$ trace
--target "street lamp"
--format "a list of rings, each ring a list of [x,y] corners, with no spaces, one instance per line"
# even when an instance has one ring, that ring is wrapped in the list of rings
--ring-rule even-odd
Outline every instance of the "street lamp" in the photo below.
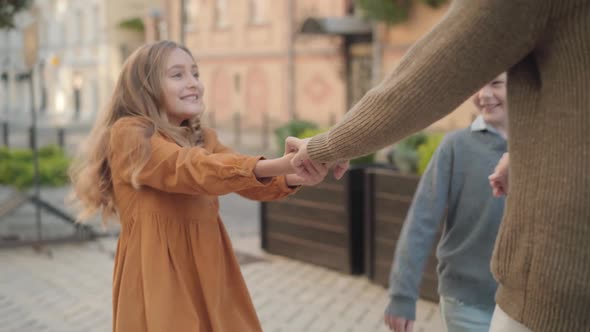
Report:
[[[74,72],[72,82],[73,86],[74,98],[74,118],[75,120],[79,120],[80,116],[81,100],[81,90],[83,83],[83,79],[82,75],[78,72]]]

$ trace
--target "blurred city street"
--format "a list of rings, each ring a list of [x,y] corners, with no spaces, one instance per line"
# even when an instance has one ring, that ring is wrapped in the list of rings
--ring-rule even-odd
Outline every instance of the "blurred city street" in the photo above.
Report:
[[[265,331],[304,332],[319,331],[387,331],[382,322],[382,314],[388,300],[387,292],[383,287],[370,283],[366,278],[347,275],[282,257],[266,254],[260,248],[259,233],[258,204],[232,194],[221,198],[221,213],[231,237],[253,300]],[[64,332],[109,331],[111,327],[111,282],[116,239],[115,235],[83,243],[45,246],[38,250],[28,247],[0,250],[0,332]],[[418,305],[418,320],[414,331],[438,332],[443,330],[437,305],[421,300]],[[24,206],[12,215],[0,221],[0,233],[18,229],[21,234],[28,232],[25,227],[33,234],[34,209],[30,206]],[[49,233],[68,232],[69,226],[54,218],[44,215],[43,222]],[[67,189],[43,191],[43,197],[57,204],[62,201]],[[116,226],[112,226],[111,232],[116,233]]]
[[[446,1],[413,2],[394,25],[380,20],[382,7],[375,7],[370,23],[364,16],[372,12],[359,1],[227,0],[13,0],[0,10],[0,143],[3,155],[0,165],[0,204],[0,220],[0,332],[104,332],[112,330],[111,286],[118,231],[117,223],[104,228],[97,217],[89,225],[98,236],[94,241],[78,238],[77,242],[31,245],[40,235],[45,239],[80,236],[72,225],[44,211],[39,229],[34,205],[28,202],[15,209],[24,193],[13,188],[27,187],[26,194],[33,192],[33,137],[40,147],[49,147],[58,157],[38,164],[45,182],[41,189],[41,199],[69,213],[75,212],[64,204],[69,191],[67,171],[72,157],[102,112],[106,111],[127,58],[143,44],[169,39],[189,48],[198,66],[206,110],[201,119],[204,125],[215,129],[221,142],[239,152],[271,158],[279,154],[286,136],[308,137],[335,125],[358,100],[399,62],[412,43],[429,31],[450,6]],[[389,296],[382,282],[392,256],[403,219],[389,223],[389,231],[367,240],[365,227],[375,227],[378,221],[368,218],[359,199],[352,199],[352,180],[329,184],[335,191],[313,195],[311,205],[332,209],[323,215],[320,208],[306,212],[296,205],[291,211],[303,212],[303,217],[279,210],[274,216],[292,218],[274,224],[273,234],[287,241],[278,244],[282,254],[296,253],[299,261],[262,251],[261,238],[268,239],[269,218],[261,213],[261,205],[232,194],[220,198],[221,213],[264,330],[269,332],[388,331],[382,320]],[[420,300],[414,332],[443,332],[438,304]],[[442,132],[464,127],[472,122],[474,108],[467,102],[450,115],[432,125],[428,130]],[[362,166],[386,166],[393,173],[400,169],[390,156],[391,146],[367,157]],[[405,215],[412,185],[402,191],[391,185],[389,196],[400,198],[400,204],[389,204],[387,213]],[[375,249],[366,266],[335,270],[322,267],[354,262],[369,255],[371,245]],[[399,163],[417,165],[417,146]],[[324,261],[316,265],[306,263],[305,255]],[[32,130],[32,117],[36,115],[36,130]],[[420,176],[415,172],[409,176],[416,182]],[[388,7],[391,3],[385,0],[380,3]],[[25,240],[29,245],[16,245]]]

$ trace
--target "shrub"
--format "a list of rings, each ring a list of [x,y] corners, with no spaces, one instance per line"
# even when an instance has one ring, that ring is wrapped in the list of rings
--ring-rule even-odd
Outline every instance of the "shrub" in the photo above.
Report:
[[[16,149],[0,148],[0,184],[11,186],[20,190],[26,189],[34,184],[34,173],[33,154],[31,149]],[[68,183],[68,169],[71,162],[62,149],[57,146],[51,145],[39,149],[39,176],[40,184],[44,186],[62,186]]]
[[[280,127],[275,130],[280,155],[284,155],[284,149],[285,139],[290,136],[296,137],[300,137],[306,130],[314,129],[318,129],[317,125],[311,122],[300,120],[293,120]]]
[[[439,133],[428,133],[420,132],[407,137],[401,141],[388,153],[387,157],[389,162],[397,167],[400,172],[407,174],[416,174],[421,175],[425,170],[434,152],[440,143],[444,135]]]
[[[428,136],[426,142],[418,147],[418,168],[417,170],[419,175],[422,175],[426,169],[434,153],[438,147],[444,136],[444,135],[439,133],[437,134],[432,134]]]

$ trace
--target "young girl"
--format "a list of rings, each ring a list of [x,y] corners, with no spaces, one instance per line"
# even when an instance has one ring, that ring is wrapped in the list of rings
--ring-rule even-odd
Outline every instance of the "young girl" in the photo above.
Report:
[[[72,174],[73,193],[82,207],[81,220],[101,211],[104,220],[115,215],[120,219],[121,229],[115,261],[113,289],[113,331],[262,331],[226,232],[218,214],[218,196],[234,192],[251,199],[262,200],[278,199],[294,192],[299,185],[312,185],[321,181],[328,171],[324,168],[317,169],[304,178],[291,174],[290,155],[271,160],[237,154],[221,144],[213,131],[200,126],[199,118],[204,109],[203,96],[204,91],[194,59],[187,49],[168,40],[143,46],[132,54],[126,62],[118,80],[110,105],[95,126]]]

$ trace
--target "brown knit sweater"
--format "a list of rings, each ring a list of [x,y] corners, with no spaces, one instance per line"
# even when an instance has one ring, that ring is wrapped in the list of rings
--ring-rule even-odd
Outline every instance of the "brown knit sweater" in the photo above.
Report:
[[[505,215],[496,244],[492,265],[493,272],[500,285],[496,301],[503,310],[535,332],[590,331],[590,23],[590,0],[456,0],[443,20],[410,50],[395,70],[379,85],[367,93],[357,105],[330,131],[311,139],[308,149],[311,158],[318,161],[331,161],[351,158],[375,151],[427,126],[452,111],[480,87],[504,70],[509,70],[508,90],[511,164],[510,169],[511,184]]]

